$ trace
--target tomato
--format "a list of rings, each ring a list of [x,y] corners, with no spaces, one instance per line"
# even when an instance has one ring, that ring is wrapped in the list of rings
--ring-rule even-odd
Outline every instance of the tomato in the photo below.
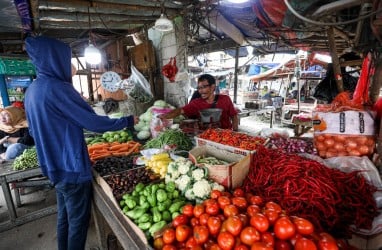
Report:
[[[153,243],[154,248],[155,250],[159,250],[163,248],[164,244],[163,239],[162,237],[159,237],[155,239]]]
[[[293,237],[289,239],[290,243],[294,246],[298,238],[299,239],[303,237],[304,236],[300,235],[302,234],[296,233]]]
[[[243,227],[244,227],[248,226],[249,222],[249,218],[247,214],[245,214],[242,213],[237,215],[240,219],[242,221]]]
[[[188,249],[189,248],[193,249],[198,246],[198,244],[195,238],[193,237],[189,237],[187,241],[186,242],[185,247]]]
[[[210,196],[212,199],[216,199],[221,196],[222,196],[222,192],[218,190],[212,190],[210,194]]]
[[[233,192],[233,196],[236,197],[244,197],[245,195],[245,193],[242,188],[235,188]]]
[[[245,244],[250,246],[255,242],[260,241],[261,237],[260,238],[260,234],[254,227],[248,226],[250,227],[246,227],[241,231],[240,236],[240,238],[241,242]]]
[[[200,215],[199,220],[199,224],[202,225],[207,225],[208,217],[209,219],[210,215],[206,213],[202,213],[204,214]]]
[[[220,248],[220,246],[216,243],[215,243],[211,245],[209,249],[207,248],[209,250],[222,250],[222,248]]]
[[[254,195],[255,196],[251,196],[249,200],[249,203],[255,205],[261,206],[263,204],[263,200],[260,196]]]
[[[172,228],[168,228],[164,230],[163,235],[163,240],[164,244],[172,244],[175,240],[175,230]]]
[[[183,225],[188,223],[188,216],[184,215],[185,214],[181,214],[177,216],[173,219],[172,224],[175,228],[176,227],[180,225]]]
[[[293,249],[293,245],[288,241],[286,241],[277,239],[275,240],[275,244],[274,246],[275,250],[291,250]]]
[[[183,242],[187,240],[191,234],[192,230],[191,229],[188,225],[180,225],[176,227],[175,232],[176,236],[176,240],[180,242]]]
[[[229,192],[224,191],[223,193],[222,191],[222,196],[225,196],[229,198],[233,195]]]
[[[263,232],[265,233],[261,233],[261,241],[267,243],[267,245],[274,246],[275,242],[275,239],[272,233],[268,232]]]
[[[319,234],[318,246],[320,250],[338,250],[339,248],[337,244],[337,242],[334,237],[327,233],[323,232]]]
[[[192,219],[191,217],[190,224],[192,227],[196,226],[200,224],[200,220],[197,218],[193,217]]]
[[[233,197],[231,200],[233,205],[237,206],[238,208],[243,210],[246,209],[248,204],[247,203],[246,199],[243,197]]]
[[[222,232],[218,234],[217,240],[218,244],[221,249],[226,250],[231,250],[235,245],[235,239],[233,235],[228,232]]]
[[[194,217],[199,218],[199,216],[205,212],[205,206],[202,204],[196,204],[194,207],[193,211]]]
[[[330,241],[319,240],[317,244],[318,244],[318,249],[323,250],[338,250],[339,248],[336,242]]]
[[[257,229],[260,232],[266,232],[268,229],[270,224],[268,218],[264,215],[260,213],[258,213],[256,214],[250,218],[250,225]]]
[[[230,204],[230,205],[225,206],[224,211],[224,216],[228,218],[228,217],[236,215],[240,214],[239,213],[239,212],[238,208],[234,205]]]
[[[281,206],[274,202],[270,201],[266,203],[265,206],[266,209],[273,210],[279,213],[281,213],[282,209]]]
[[[309,239],[302,237],[304,238],[301,238],[297,239],[294,248],[296,250],[317,250],[317,247],[313,241]]]
[[[207,226],[200,225],[193,228],[193,236],[198,244],[202,244],[206,242],[208,239],[209,235],[209,231],[207,227]]]
[[[203,248],[206,249],[211,249],[211,247],[215,244],[217,245],[213,239],[212,240],[210,236],[209,239],[203,244]]]
[[[236,246],[235,245],[234,250],[249,250],[249,249],[246,245],[242,244],[240,244]]]
[[[221,228],[222,223],[219,217],[211,216],[208,218],[207,225],[207,226],[209,230],[210,234],[215,235],[217,235]]]
[[[252,243],[251,250],[273,250],[273,247],[269,245],[268,245],[264,242],[255,242],[253,245]]]
[[[218,203],[220,208],[223,209],[228,205],[231,204],[231,201],[229,197],[225,196],[220,196],[218,199]]]
[[[293,218],[293,223],[294,223],[296,227],[296,231],[301,234],[304,235],[309,235],[313,233],[314,231],[314,227],[312,223],[308,220],[303,218],[296,217],[298,218]]]
[[[184,205],[181,209],[181,213],[187,216],[192,217],[193,215],[193,208],[194,208],[192,204],[188,204]]]
[[[208,214],[213,215],[217,215],[219,212],[220,208],[218,203],[215,199],[215,202],[212,202],[208,204],[206,204],[205,208],[205,212]]]
[[[257,213],[259,213],[261,209],[260,208],[258,205],[249,205],[247,208],[247,214],[251,217]]]
[[[227,231],[231,233],[231,234],[235,236],[239,235],[242,229],[243,225],[243,224],[239,217],[237,216],[231,216],[227,218],[226,223],[226,227]]]
[[[268,218],[270,225],[272,225],[276,222],[279,217],[279,213],[274,210],[265,209],[264,212],[265,216]]]
[[[171,245],[167,244],[163,246],[162,250],[176,250],[177,248],[173,245]]]
[[[296,233],[296,228],[292,221],[287,217],[286,216],[278,218],[274,225],[274,232],[276,237],[283,240],[289,239],[293,237]]]

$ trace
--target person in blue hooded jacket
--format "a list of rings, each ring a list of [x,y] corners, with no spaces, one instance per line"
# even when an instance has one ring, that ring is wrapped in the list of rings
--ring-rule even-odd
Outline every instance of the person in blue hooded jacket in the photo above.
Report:
[[[84,249],[85,245],[90,218],[92,190],[92,179],[91,164],[84,136],[84,129],[100,133],[107,131],[114,131],[133,126],[137,121],[134,116],[123,117],[119,119],[111,119],[106,116],[97,115],[76,90],[72,84],[71,61],[71,48],[66,44],[58,40],[42,36],[34,37],[30,36],[25,39],[25,48],[36,69],[36,78],[26,91],[25,100],[25,105],[30,132],[35,141],[39,163],[44,175],[48,177],[56,189],[57,199],[57,240],[59,250],[69,250]]]

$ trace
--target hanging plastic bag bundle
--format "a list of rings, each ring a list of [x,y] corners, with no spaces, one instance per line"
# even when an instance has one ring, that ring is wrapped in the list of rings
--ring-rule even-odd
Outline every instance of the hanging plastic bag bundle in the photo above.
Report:
[[[122,83],[122,87],[127,95],[134,100],[139,103],[147,103],[152,101],[153,99],[153,93],[152,95],[150,84],[142,74],[132,65],[131,68],[131,74],[129,78],[125,79]]]

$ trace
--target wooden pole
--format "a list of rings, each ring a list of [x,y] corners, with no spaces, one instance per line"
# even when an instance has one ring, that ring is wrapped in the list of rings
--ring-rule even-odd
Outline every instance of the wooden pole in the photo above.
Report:
[[[337,53],[336,48],[334,32],[333,27],[329,27],[327,31],[329,46],[330,53],[332,58],[333,67],[335,79],[338,92],[340,93],[344,91],[342,76],[340,64]]]

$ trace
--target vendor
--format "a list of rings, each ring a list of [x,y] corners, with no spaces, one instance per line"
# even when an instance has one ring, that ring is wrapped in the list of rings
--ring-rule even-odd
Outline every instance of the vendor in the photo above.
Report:
[[[199,111],[210,108],[217,108],[222,109],[222,112],[220,122],[220,128],[227,129],[232,129],[237,132],[238,128],[238,113],[233,104],[229,96],[225,95],[215,95],[216,82],[214,76],[207,74],[202,74],[198,79],[198,85],[197,89],[201,97],[194,99],[188,104],[180,108],[175,109],[169,113],[161,115],[160,118],[167,119],[171,119],[176,117],[182,114],[190,118],[200,117]]]
[[[29,132],[24,109],[12,106],[9,106],[3,109],[0,109],[0,159],[0,163],[3,163],[5,161],[14,159],[18,156],[22,154],[24,150],[34,145],[34,141]]]

